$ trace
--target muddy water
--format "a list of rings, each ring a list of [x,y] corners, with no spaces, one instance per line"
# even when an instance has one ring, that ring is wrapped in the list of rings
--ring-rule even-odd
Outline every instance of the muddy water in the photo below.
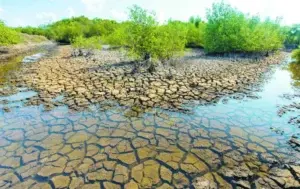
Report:
[[[142,112],[136,117],[128,117],[128,109],[111,102],[91,106],[88,110],[81,112],[73,112],[62,106],[50,111],[44,111],[43,106],[22,106],[28,97],[36,94],[25,89],[20,93],[13,96],[0,98],[1,107],[10,107],[11,112],[0,111],[0,188],[136,188],[277,188],[300,187],[299,181],[300,169],[300,156],[299,149],[288,144],[290,137],[300,132],[298,126],[288,124],[290,117],[299,115],[299,111],[290,112],[280,117],[277,114],[279,107],[289,104],[293,101],[299,102],[299,98],[289,99],[282,98],[286,94],[300,94],[296,84],[297,73],[292,71],[291,66],[285,64],[273,68],[267,76],[260,90],[254,94],[260,98],[244,98],[241,94],[223,98],[216,104],[194,107],[191,112],[186,113],[154,109]],[[63,100],[58,97],[57,101]]]
[[[50,44],[49,45],[45,45],[45,46],[40,48],[39,50],[35,50],[28,53],[23,54],[19,56],[0,62],[0,86],[7,81],[10,74],[20,69],[23,64],[26,63],[33,63],[43,58],[44,57],[53,55],[56,51],[56,45],[54,44]]]

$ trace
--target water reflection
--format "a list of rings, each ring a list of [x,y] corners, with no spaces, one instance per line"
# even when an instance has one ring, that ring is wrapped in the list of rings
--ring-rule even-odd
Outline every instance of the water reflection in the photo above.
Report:
[[[294,85],[298,87],[300,87],[300,63],[296,62],[292,62],[294,63],[289,64],[289,71],[290,71],[292,75],[292,79],[294,80]]]
[[[7,76],[9,76],[11,72],[17,71],[19,70],[22,64],[22,61],[23,57],[21,56],[19,57],[17,57],[5,62],[0,62],[0,86],[7,81]]]

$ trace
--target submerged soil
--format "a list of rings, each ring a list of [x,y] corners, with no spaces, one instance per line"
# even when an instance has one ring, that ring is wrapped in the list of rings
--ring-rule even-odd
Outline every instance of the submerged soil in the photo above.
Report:
[[[300,188],[300,158],[299,147],[295,143],[291,146],[288,142],[293,134],[293,140],[297,141],[298,125],[289,125],[290,118],[299,115],[299,110],[293,106],[291,112],[291,102],[288,97],[297,102],[299,93],[294,84],[289,71],[277,63],[284,63],[288,54],[284,53],[258,61],[247,59],[225,59],[205,56],[200,52],[188,52],[184,58],[173,61],[170,66],[160,67],[159,71],[153,74],[142,72],[138,74],[129,74],[134,66],[122,53],[115,51],[101,51],[88,58],[80,57],[70,57],[71,49],[67,47],[60,47],[58,54],[35,63],[22,65],[1,88],[0,107],[4,108],[0,113],[0,188],[124,188],[128,189],[141,188],[212,188]]]

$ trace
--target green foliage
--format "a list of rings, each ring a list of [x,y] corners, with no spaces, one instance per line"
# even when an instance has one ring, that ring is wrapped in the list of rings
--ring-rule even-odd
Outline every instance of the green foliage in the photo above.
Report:
[[[290,62],[288,69],[289,67],[289,72],[290,70],[291,74],[293,81],[293,85],[298,86],[296,87],[300,87],[300,63],[298,62],[292,62],[291,64]]]
[[[292,52],[292,58],[296,60],[297,63],[300,63],[300,48],[295,50]]]
[[[117,26],[112,33],[109,34],[102,37],[103,42],[110,45],[114,46],[118,46],[118,47],[122,46],[126,46],[127,42],[127,36],[126,32],[127,32],[129,27],[130,27],[131,22],[130,22],[126,21],[128,22],[123,22],[117,25]]]
[[[204,47],[208,53],[248,52],[252,53],[273,51],[281,48],[284,40],[289,44],[299,44],[300,37],[299,36],[299,24],[289,28],[284,28],[280,27],[279,20],[274,21],[269,19],[263,21],[257,16],[251,17],[222,2],[214,4],[211,9],[207,11],[207,23],[203,22],[200,17],[191,17],[188,22],[174,21],[170,21],[162,25],[158,23],[154,12],[150,12],[135,5],[129,11],[129,20],[121,23],[112,20],[94,19],[89,19],[83,16],[64,19],[49,25],[35,28],[31,27],[16,28],[15,30],[32,35],[43,35],[50,39],[63,43],[69,43],[80,40],[85,41],[92,37],[101,37],[101,42],[109,44],[113,46],[122,46],[127,48],[131,56],[141,59],[150,56],[157,59],[167,59],[183,51],[184,47]]]
[[[19,33],[16,31],[4,25],[4,23],[0,21],[0,46],[8,46],[6,45],[16,44],[21,42],[21,38]]]
[[[20,32],[32,35],[41,35],[45,36],[49,39],[55,40],[55,41],[63,43],[71,43],[76,37],[82,36],[87,38],[95,36],[105,36],[109,35],[115,31],[119,24],[115,21],[98,19],[98,18],[91,20],[83,16],[79,17],[75,17],[61,20],[50,25],[37,27],[38,28],[32,27],[19,27],[15,29]]]
[[[155,56],[155,52],[153,52],[153,46],[152,42],[157,39],[155,39],[155,32],[156,28],[158,25],[157,21],[155,19],[155,14],[143,9],[142,8],[135,5],[130,9],[130,13],[129,15],[130,19],[130,23],[127,25],[125,35],[126,45],[128,46],[129,50],[129,54],[134,57],[139,59],[143,59],[147,56],[152,55],[150,56]]]
[[[205,33],[205,48],[207,52],[212,53],[240,52],[263,52],[276,50],[282,47],[284,36],[278,20],[274,21],[268,19],[264,22],[260,21],[259,17],[249,18],[241,12],[233,8],[229,5],[222,2],[220,3],[213,4],[213,7],[207,13],[207,23]]]
[[[47,31],[46,27],[42,26],[38,27],[34,27],[29,26],[25,27],[19,27],[14,29],[19,32],[24,33],[31,35],[37,35],[46,36],[47,32]]]
[[[155,13],[145,10],[137,6],[133,6],[130,10],[130,21],[125,28],[125,35],[126,45],[129,49],[130,55],[139,59],[145,59],[149,56],[155,59],[165,60],[171,57],[176,54],[180,54],[184,49],[186,41],[186,31],[182,25],[177,23],[170,23],[166,25],[159,26],[157,20],[156,22]]]
[[[89,27],[90,20],[87,18],[82,16],[82,17],[73,18],[69,19],[64,19],[55,23],[50,26],[51,33],[47,34],[49,35],[48,37],[62,43],[69,43],[77,37],[82,36],[86,37],[88,32],[89,32]]]
[[[172,58],[173,56],[180,55],[184,52],[186,41],[187,30],[183,25],[176,23],[168,23],[170,24],[159,26],[157,27],[154,33],[155,38],[154,36],[151,46],[152,57],[155,58],[162,60],[166,60]]]
[[[104,20],[96,18],[97,19],[93,19],[90,24],[88,33],[87,34],[86,33],[87,37],[96,36],[107,36],[114,32],[117,28],[118,27],[118,23],[116,21],[110,20]]]
[[[285,29],[285,33],[286,37],[285,42],[286,45],[293,45],[297,46],[300,45],[300,24],[297,24],[293,25],[294,26],[283,28]]]
[[[204,41],[205,30],[206,24],[204,22],[200,22],[196,24],[187,24],[188,29],[187,36],[187,46],[190,47],[203,47],[205,39]]]
[[[193,15],[191,18],[190,16],[189,23],[190,23],[194,25],[195,27],[199,28],[199,27],[202,22],[201,18],[198,16],[194,17]]]
[[[100,49],[102,48],[101,41],[99,37],[95,37],[85,38],[81,36],[77,37],[72,41],[72,46],[78,49],[90,49],[88,50],[95,49]]]

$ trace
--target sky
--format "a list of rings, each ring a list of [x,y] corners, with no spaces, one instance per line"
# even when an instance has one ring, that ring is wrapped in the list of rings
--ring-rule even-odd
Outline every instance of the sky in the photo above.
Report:
[[[136,4],[146,9],[151,10],[156,12],[157,18],[162,23],[170,18],[177,20],[187,21],[190,16],[197,15],[204,19],[206,11],[213,3],[221,0],[0,0],[0,20],[3,20],[8,26],[37,26],[50,23],[65,18],[84,15],[92,19],[96,17],[106,19],[113,19],[118,21],[122,21],[128,19],[128,8],[135,4]],[[300,14],[299,10],[300,4],[300,0],[223,0],[243,12],[252,15],[259,15],[263,18],[269,17],[274,19],[277,17],[283,17],[282,25],[287,25],[300,23]]]

